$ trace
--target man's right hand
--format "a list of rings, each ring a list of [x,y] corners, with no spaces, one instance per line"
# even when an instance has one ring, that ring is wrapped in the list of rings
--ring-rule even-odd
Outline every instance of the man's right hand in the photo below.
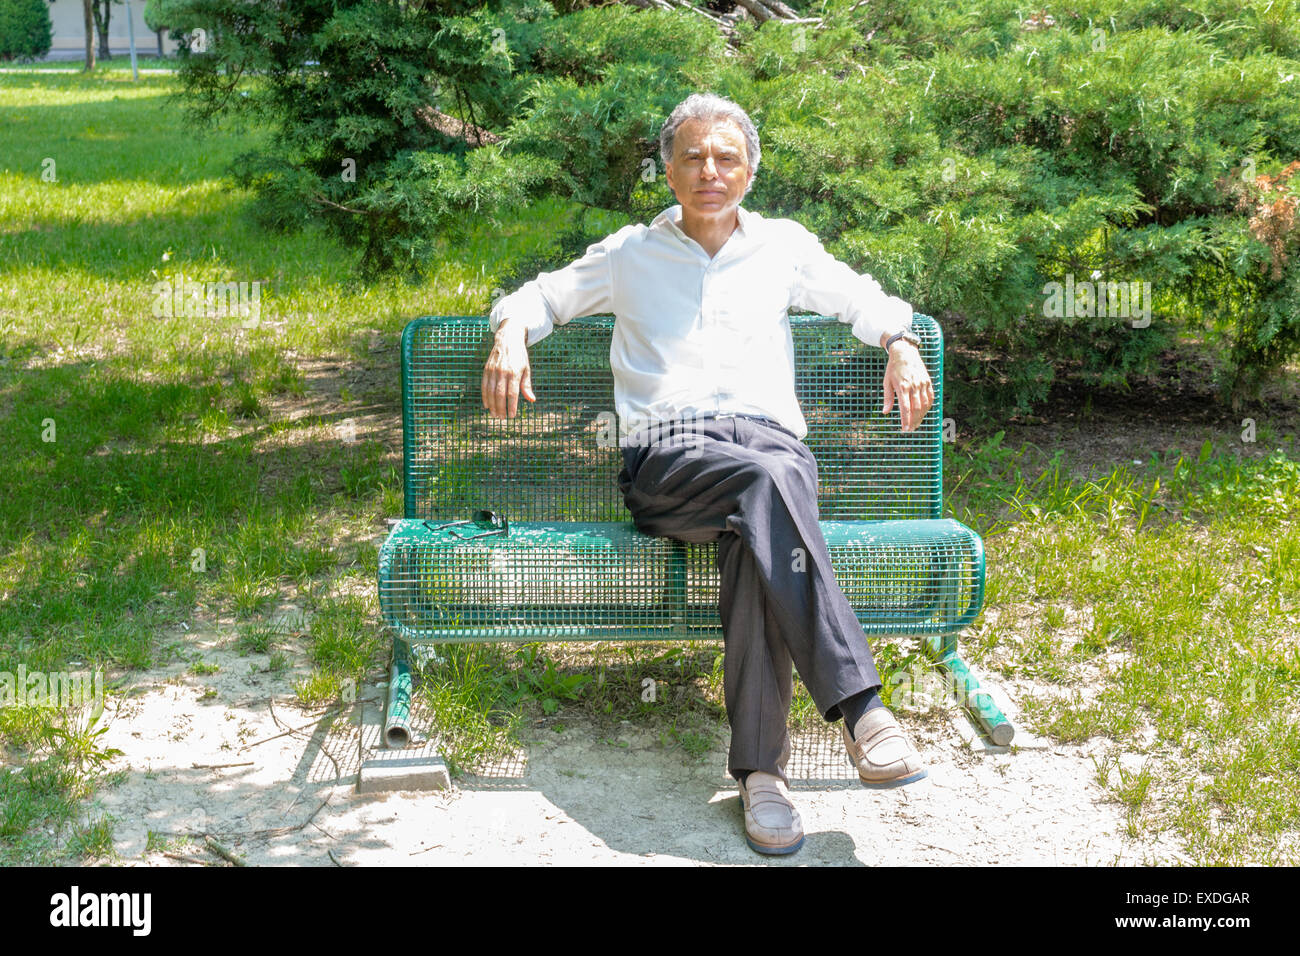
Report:
[[[506,318],[498,327],[493,348],[486,362],[482,382],[482,399],[491,416],[497,418],[514,418],[518,410],[518,398],[521,393],[529,402],[535,402],[536,398],[531,385],[531,371],[526,343],[527,333],[522,323]]]

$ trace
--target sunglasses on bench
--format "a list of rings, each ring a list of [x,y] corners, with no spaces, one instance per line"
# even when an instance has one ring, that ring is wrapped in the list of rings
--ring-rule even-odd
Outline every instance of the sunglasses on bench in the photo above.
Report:
[[[465,535],[453,530],[448,533],[464,540],[470,540],[492,535],[499,535],[508,536],[508,522],[505,516],[489,510],[477,510],[471,519],[444,523],[434,526],[428,520],[424,521],[425,528],[434,531],[471,524],[480,529],[484,529],[479,534]]]

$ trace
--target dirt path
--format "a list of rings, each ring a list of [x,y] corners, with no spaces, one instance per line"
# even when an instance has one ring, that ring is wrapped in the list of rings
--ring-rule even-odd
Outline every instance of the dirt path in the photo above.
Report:
[[[133,675],[127,693],[108,702],[106,744],[126,752],[111,768],[124,771],[120,783],[100,790],[94,800],[114,818],[115,849],[126,865],[186,865],[147,848],[149,831],[168,837],[207,833],[254,865],[526,864],[751,864],[765,861],[746,847],[737,791],[725,771],[725,735],[699,760],[660,744],[658,737],[626,722],[614,739],[566,716],[564,732],[535,727],[522,753],[477,777],[460,779],[452,792],[360,795],[353,789],[364,743],[374,743],[382,690],[370,687],[359,692],[366,709],[304,714],[288,689],[294,673],[266,673],[264,655],[240,656],[233,648],[232,629],[226,622],[206,633],[176,633],[174,640],[220,670],[196,677],[187,662]],[[809,835],[801,852],[777,864],[1133,864],[1184,860],[1175,847],[1126,839],[1123,811],[1096,785],[1089,746],[1054,746],[1021,733],[1016,750],[971,746],[969,722],[955,710],[902,718],[929,763],[930,779],[894,791],[866,791],[856,784],[837,738],[828,733],[799,738],[790,767],[794,796]],[[1016,703],[994,686],[995,697],[1014,719]],[[170,852],[207,857],[201,847],[173,847]]]

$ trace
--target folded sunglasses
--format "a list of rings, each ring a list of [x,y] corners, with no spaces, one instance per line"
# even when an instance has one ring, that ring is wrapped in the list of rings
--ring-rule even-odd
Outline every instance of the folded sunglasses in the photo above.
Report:
[[[486,536],[495,535],[508,536],[508,522],[505,516],[490,510],[477,510],[471,519],[444,523],[434,526],[428,520],[424,521],[425,528],[435,531],[470,524],[484,530],[477,534],[465,535],[453,530],[448,533],[466,541]]]

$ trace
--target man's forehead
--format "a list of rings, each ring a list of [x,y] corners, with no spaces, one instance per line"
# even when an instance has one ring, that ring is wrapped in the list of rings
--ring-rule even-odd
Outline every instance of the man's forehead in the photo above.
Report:
[[[745,150],[745,137],[735,122],[731,120],[721,119],[710,123],[693,119],[682,124],[677,133],[676,141],[677,151],[684,152],[701,149],[707,141],[712,141],[713,147],[732,146],[741,151]]]

